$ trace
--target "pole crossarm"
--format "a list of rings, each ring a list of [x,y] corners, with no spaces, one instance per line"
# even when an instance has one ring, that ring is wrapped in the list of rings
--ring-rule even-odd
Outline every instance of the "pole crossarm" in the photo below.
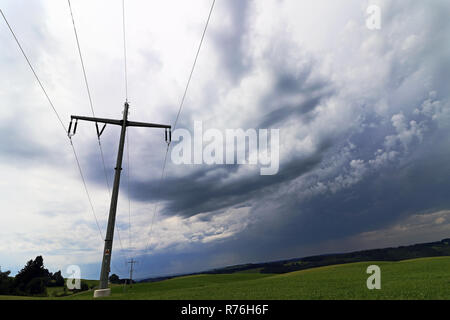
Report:
[[[152,123],[145,123],[141,122],[127,121],[126,125],[129,127],[143,127],[158,128],[171,129],[171,126],[169,125],[158,124]]]
[[[71,121],[68,130],[68,135],[71,136],[75,135],[78,122],[78,120],[85,121],[95,122],[97,130],[98,137],[100,137],[104,130],[107,124],[117,125],[122,127],[125,122],[125,127],[138,127],[155,128],[159,128],[166,129],[166,140],[168,143],[171,139],[171,125],[166,125],[162,124],[139,122],[133,121],[112,119],[104,118],[91,117],[83,116],[71,115]],[[71,133],[73,119],[76,121],[74,128],[73,133]],[[103,123],[104,125],[102,129],[100,130],[97,123]]]
[[[111,124],[116,125],[122,126],[123,122],[123,120],[112,119],[102,118],[92,117],[80,116],[72,115],[70,120],[81,120],[94,122],[99,123]],[[129,127],[141,127],[158,128],[171,129],[171,125],[158,124],[154,123],[149,123],[130,121],[126,121],[126,126]]]
[[[78,116],[72,115],[71,118],[71,120],[81,120],[94,122],[99,123],[111,124],[116,125],[122,126],[123,120],[110,119],[102,118],[90,117],[82,116]]]

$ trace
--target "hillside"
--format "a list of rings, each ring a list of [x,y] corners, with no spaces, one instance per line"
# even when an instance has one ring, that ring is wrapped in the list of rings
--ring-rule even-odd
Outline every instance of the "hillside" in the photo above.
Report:
[[[239,272],[247,270],[259,269],[260,273],[284,273],[331,265],[357,262],[372,261],[397,261],[420,258],[431,257],[450,256],[450,239],[442,239],[444,240],[434,242],[387,248],[358,251],[347,253],[343,253],[313,256],[270,262],[239,265],[226,267],[205,272],[211,274],[230,273]]]
[[[210,300],[221,299],[351,299],[450,299],[450,257],[439,257],[437,258],[425,258],[395,262],[363,262],[322,267],[283,274],[267,274],[238,272],[231,274],[200,275],[183,277],[158,282],[137,284],[132,288],[124,290],[122,286],[112,287],[113,295],[107,299],[202,299]],[[381,269],[382,290],[368,290],[366,286],[367,275],[366,268],[372,264],[378,264]],[[85,292],[66,299],[92,299],[92,292]]]

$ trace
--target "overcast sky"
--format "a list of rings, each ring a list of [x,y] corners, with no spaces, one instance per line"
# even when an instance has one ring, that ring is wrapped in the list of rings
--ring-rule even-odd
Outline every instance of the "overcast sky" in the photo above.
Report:
[[[112,272],[126,277],[126,258],[137,257],[137,278],[195,271],[236,264],[438,240],[450,236],[450,110],[448,85],[450,72],[450,4],[447,0],[419,1],[373,1],[217,0],[178,126],[192,131],[194,121],[203,121],[204,128],[229,129],[280,129],[280,171],[274,176],[260,176],[258,166],[234,165],[176,165],[169,159],[163,184],[159,184],[165,149],[164,133],[157,129],[129,129],[130,163],[125,157],[114,241]],[[77,263],[84,278],[98,279],[103,245],[66,136],[4,22],[0,20],[0,177],[0,267],[15,273],[30,259],[43,254],[45,264],[52,272]],[[126,15],[130,120],[173,124],[211,4],[210,0],[182,1],[150,1],[126,0]],[[0,5],[66,126],[71,114],[91,115],[67,1],[1,0]],[[125,95],[121,0],[71,1],[96,115],[100,117],[121,118]],[[93,123],[80,123],[74,141],[103,236],[110,201]],[[120,128],[108,126],[102,137],[109,182],[113,177]],[[368,30],[366,9],[371,3],[381,6],[381,30]],[[150,230],[155,204],[157,214]],[[127,208],[131,200],[131,220]]]

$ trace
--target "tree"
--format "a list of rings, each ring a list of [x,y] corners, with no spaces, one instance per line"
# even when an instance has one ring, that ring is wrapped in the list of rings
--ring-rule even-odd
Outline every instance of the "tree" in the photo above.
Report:
[[[50,287],[61,287],[65,285],[65,281],[61,274],[61,271],[59,271],[52,274],[50,272],[50,278],[51,280],[49,284],[47,285]]]
[[[7,294],[11,294],[13,290],[13,279],[10,277],[9,276],[11,272],[10,271],[2,272],[0,267],[0,294],[7,295]]]
[[[29,294],[33,295],[38,294],[45,294],[47,285],[50,281],[50,274],[48,270],[44,268],[42,256],[37,256],[35,260],[28,261],[24,268],[17,274],[14,280],[14,285],[16,293],[23,295]]]
[[[109,277],[109,281],[114,284],[120,284],[120,280],[119,276],[115,275],[117,274],[113,274]]]

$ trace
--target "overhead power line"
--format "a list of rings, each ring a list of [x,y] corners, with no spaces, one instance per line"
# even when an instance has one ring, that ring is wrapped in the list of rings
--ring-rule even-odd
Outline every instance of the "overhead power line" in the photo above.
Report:
[[[123,40],[123,44],[124,60],[124,64],[125,84],[125,94],[126,102],[128,102],[128,81],[127,62],[127,58],[126,39],[126,32],[125,13],[125,0],[122,0],[122,12]]]
[[[94,111],[92,99],[88,81],[85,68],[83,57],[80,45],[77,31],[73,13],[70,0],[68,0],[68,3],[71,16],[72,20],[73,27],[77,45],[79,55],[81,63],[85,83],[91,109],[93,117],[95,117],[95,113]]]
[[[31,63],[22,46],[18,38],[12,28],[3,11],[0,8],[0,12],[12,35],[26,61],[38,83],[49,103],[60,124],[63,129],[65,134],[67,134],[67,129],[63,122],[52,101],[35,70]],[[89,193],[83,173],[75,147],[73,144],[72,140],[69,135],[69,140],[71,147],[80,175],[84,189],[86,193],[91,210],[99,232],[99,234],[102,240],[104,239],[101,228],[98,221],[92,201],[91,197]]]
[[[86,183],[81,166],[73,143],[72,139],[69,139],[78,168],[83,185],[86,192],[86,195],[88,199],[91,209],[94,214],[95,221],[100,234],[100,236],[103,240],[103,233],[96,216],[92,200],[88,191]]]
[[[126,136],[127,154],[127,177],[128,199],[128,203],[129,225],[129,242],[130,250],[132,250],[132,243],[131,222],[131,209],[130,186],[130,170],[131,165],[130,160],[130,141],[129,137],[130,133]],[[128,104],[128,79],[127,62],[126,33],[125,10],[125,0],[122,0],[122,16],[123,38],[124,65],[125,87],[125,100]]]
[[[89,101],[91,112],[93,117],[95,117],[95,114],[92,97],[85,66],[81,48],[77,30],[73,12],[70,0],[68,0],[68,4],[70,13],[72,19],[72,23],[80,60],[86,89]],[[97,135],[100,154],[102,162],[103,170],[108,191],[110,198],[111,196],[111,191],[108,178],[103,149],[102,147],[100,135]],[[123,247],[119,228],[117,227],[119,242],[123,253],[125,254],[125,251]],[[125,264],[128,259],[125,255]],[[98,128],[98,124],[96,123],[96,127]]]
[[[216,0],[213,0],[208,16],[203,32],[201,38],[195,57],[186,85],[182,98],[173,128],[174,131],[178,122],[184,103],[190,84],[196,65],[199,55],[204,39],[210,20],[214,7]]]
[[[210,21],[215,4],[216,0],[213,0],[211,5],[207,19],[200,41],[190,73],[186,84],[180,104],[178,111],[172,130],[175,130],[180,116],[182,111],[191,81],[197,62],[204,40]],[[157,214],[158,203],[156,203],[154,207],[154,211],[152,217],[151,224],[149,230],[149,241],[148,241],[144,251],[144,255],[146,253],[151,243],[151,239],[152,239],[151,235],[153,228],[154,221]],[[161,190],[162,181],[164,180],[165,172],[170,144],[169,142],[166,149],[161,176],[159,181],[157,190]]]
[[[130,160],[130,140],[129,138],[130,132],[126,135],[126,139],[127,159],[127,179],[128,199],[128,205],[129,225],[129,247],[131,251],[132,249],[132,241],[131,222],[131,208],[130,187],[130,176],[131,174],[130,169],[131,165]]]

